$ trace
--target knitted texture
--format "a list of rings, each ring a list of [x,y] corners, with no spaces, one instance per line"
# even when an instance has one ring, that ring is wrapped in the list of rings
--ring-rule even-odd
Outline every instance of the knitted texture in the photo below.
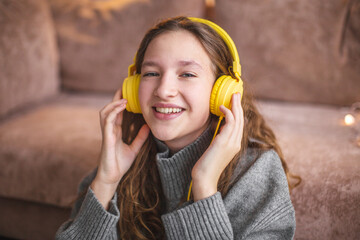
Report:
[[[234,173],[233,180],[233,185],[225,197],[218,192],[207,198],[194,202],[190,201],[179,206],[181,199],[186,195],[191,179],[191,169],[210,144],[212,133],[208,128],[196,141],[172,155],[165,144],[157,140],[158,152],[156,160],[165,196],[166,208],[161,218],[164,226],[167,239],[175,240],[188,239],[292,239],[295,231],[295,212],[291,202],[286,177],[279,157],[274,150],[260,152],[255,149],[249,149],[241,159]],[[88,189],[85,198],[79,198],[74,207],[70,220],[62,225],[56,235],[56,239],[119,239],[117,224],[120,216],[116,203],[117,194],[111,201],[109,211],[105,210],[97,200],[89,186],[97,173],[95,169],[80,185],[80,190]]]

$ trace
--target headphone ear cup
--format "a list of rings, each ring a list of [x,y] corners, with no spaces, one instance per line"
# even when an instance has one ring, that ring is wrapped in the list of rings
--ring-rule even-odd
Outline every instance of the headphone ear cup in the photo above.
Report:
[[[211,113],[218,116],[223,116],[224,118],[224,114],[220,111],[219,106],[223,105],[227,108],[231,109],[231,98],[234,93],[236,93],[240,92],[241,93],[241,97],[242,99],[243,91],[243,83],[241,79],[238,80],[233,78],[229,75],[223,75],[217,79],[213,87],[210,100],[210,109]]]
[[[124,83],[123,81],[122,92],[123,98],[128,100],[127,101],[126,110],[130,112],[137,113],[142,113],[141,110],[139,99],[139,93],[138,95],[141,76],[140,74],[135,74],[135,75],[125,78]]]

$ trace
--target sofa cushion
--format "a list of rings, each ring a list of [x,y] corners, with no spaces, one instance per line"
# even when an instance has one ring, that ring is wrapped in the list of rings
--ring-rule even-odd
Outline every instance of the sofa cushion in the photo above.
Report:
[[[300,175],[302,182],[292,193],[292,200],[295,207],[297,225],[295,239],[357,239],[359,235],[360,197],[360,146],[356,144],[356,134],[360,134],[354,127],[348,127],[343,124],[343,119],[347,111],[345,109],[316,105],[261,102],[260,110],[264,115],[268,123],[273,129],[277,136],[287,162],[292,173]]]
[[[106,103],[111,101],[111,97],[103,96],[81,96],[61,95],[58,99],[43,105],[28,113],[16,116],[0,124],[0,196],[4,197],[49,204],[62,207],[69,207],[76,198],[77,186],[85,175],[96,166],[101,144],[101,134],[99,120],[99,111]]]
[[[0,118],[5,116],[6,114],[19,108],[33,104],[57,93],[59,84],[58,77],[58,60],[54,28],[49,6],[47,0],[26,0],[22,1],[2,0],[0,6],[0,110]]]
[[[259,1],[245,0],[241,1],[233,0],[217,0],[215,10],[216,16],[215,20],[228,31],[238,48],[245,78],[251,82],[258,97],[270,99],[343,105],[349,105],[354,102],[360,101],[360,83],[359,79],[360,69],[360,1],[352,1],[325,0],[317,1],[308,0],[296,1],[268,0]]]
[[[132,62],[139,44],[145,33],[148,29],[161,19],[173,16],[184,14],[194,16],[202,16],[204,9],[204,0],[187,0],[183,1],[171,0],[137,0],[121,1],[117,0],[107,1],[62,1],[54,1],[53,9],[59,43],[62,78],[62,84],[64,88],[75,90],[111,92],[121,86],[123,79],[128,75],[128,67]]]
[[[4,198],[0,197],[0,228],[1,240],[29,239],[34,240],[54,239],[55,234],[60,225],[69,219],[71,208],[62,208],[41,203]],[[8,237],[10,238],[3,238]]]

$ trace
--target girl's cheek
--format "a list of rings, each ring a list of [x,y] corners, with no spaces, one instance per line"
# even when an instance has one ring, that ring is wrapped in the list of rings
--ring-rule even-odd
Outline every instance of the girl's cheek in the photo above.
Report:
[[[139,97],[141,96],[150,90],[148,82],[144,81],[141,81],[139,87]]]
[[[140,84],[139,89],[139,93],[138,91],[140,105],[142,105],[143,102],[146,101],[146,87],[144,85]]]

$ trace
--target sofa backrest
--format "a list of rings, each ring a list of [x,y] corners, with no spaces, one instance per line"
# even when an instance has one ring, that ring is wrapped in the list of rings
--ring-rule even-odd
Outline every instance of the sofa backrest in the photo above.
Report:
[[[58,76],[58,59],[55,35],[50,9],[46,0],[26,0],[22,1],[2,0],[0,6],[0,119],[8,113],[22,107],[27,106],[53,95],[58,92],[59,81]]]
[[[61,0],[52,0],[58,3],[52,6],[57,32],[58,34],[62,84],[63,89],[81,91],[114,92],[121,87],[123,80],[128,75],[128,66],[132,63],[137,49],[146,31],[157,22],[165,18],[180,15],[185,15],[203,17],[205,9],[205,0],[142,0],[116,1],[117,0],[108,1],[113,4],[109,7],[105,1],[102,7],[102,1],[98,1],[98,5],[92,5],[85,1]]]
[[[272,0],[260,1],[244,0],[240,1],[230,0],[217,0],[215,8],[215,21],[227,31],[233,39],[238,49],[243,70],[244,76],[252,85],[256,96],[260,98],[290,101],[342,105],[349,105],[360,100],[360,1],[320,0],[316,1],[310,0],[294,1]]]

